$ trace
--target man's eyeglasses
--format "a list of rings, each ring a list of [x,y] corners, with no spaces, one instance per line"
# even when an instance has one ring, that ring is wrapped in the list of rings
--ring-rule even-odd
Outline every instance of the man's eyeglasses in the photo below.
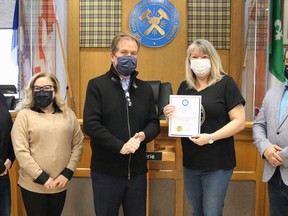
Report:
[[[54,86],[50,85],[46,85],[41,87],[36,85],[33,86],[33,91],[35,92],[39,92],[43,90],[45,92],[53,91],[54,90]]]

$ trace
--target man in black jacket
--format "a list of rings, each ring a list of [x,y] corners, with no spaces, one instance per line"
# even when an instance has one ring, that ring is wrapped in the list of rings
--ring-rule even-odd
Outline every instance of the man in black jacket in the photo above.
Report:
[[[92,153],[91,164],[91,172],[94,200],[94,205],[96,216],[118,216],[119,209],[122,203],[122,205],[125,216],[146,216],[146,175],[147,169],[146,148],[146,144],[155,138],[160,133],[159,121],[156,111],[152,89],[149,84],[137,78],[138,72],[135,71],[137,64],[137,56],[140,46],[140,42],[138,38],[128,33],[118,33],[112,41],[110,57],[111,63],[111,67],[109,71],[102,75],[89,81],[86,94],[86,99],[84,109],[84,131],[90,137]]]
[[[5,98],[1,90],[0,91],[0,198],[0,216],[10,216],[11,206],[11,199],[10,182],[9,178],[8,171],[11,167],[13,162],[15,159],[10,133],[12,128],[12,119],[7,106]]]

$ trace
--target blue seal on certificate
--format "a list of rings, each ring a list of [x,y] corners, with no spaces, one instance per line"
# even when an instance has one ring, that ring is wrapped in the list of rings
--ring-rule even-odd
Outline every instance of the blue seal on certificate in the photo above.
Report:
[[[183,106],[187,106],[189,103],[190,102],[186,99],[184,99],[183,98],[182,103]]]
[[[130,28],[132,33],[139,36],[143,45],[150,47],[160,47],[165,45],[172,41],[178,32],[179,26],[180,21],[178,12],[174,6],[174,5],[169,2],[169,0],[142,0],[134,6],[130,14]]]

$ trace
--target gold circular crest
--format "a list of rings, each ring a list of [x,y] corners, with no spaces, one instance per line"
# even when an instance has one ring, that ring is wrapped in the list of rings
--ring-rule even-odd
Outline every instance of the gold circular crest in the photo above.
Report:
[[[176,128],[177,132],[181,132],[183,130],[182,126],[177,126]]]

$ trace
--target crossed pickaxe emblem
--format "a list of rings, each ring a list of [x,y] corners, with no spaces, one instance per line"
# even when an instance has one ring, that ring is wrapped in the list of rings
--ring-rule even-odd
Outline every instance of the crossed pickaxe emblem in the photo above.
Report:
[[[161,15],[159,17],[155,16],[151,17],[149,16],[151,12],[150,9],[148,9],[143,13],[142,14],[139,18],[141,21],[147,18],[148,22],[151,24],[147,30],[146,30],[144,34],[147,35],[149,35],[151,31],[155,28],[162,36],[166,33],[165,32],[159,25],[162,18],[163,18],[169,21],[170,19],[166,13],[161,8],[156,12]]]

